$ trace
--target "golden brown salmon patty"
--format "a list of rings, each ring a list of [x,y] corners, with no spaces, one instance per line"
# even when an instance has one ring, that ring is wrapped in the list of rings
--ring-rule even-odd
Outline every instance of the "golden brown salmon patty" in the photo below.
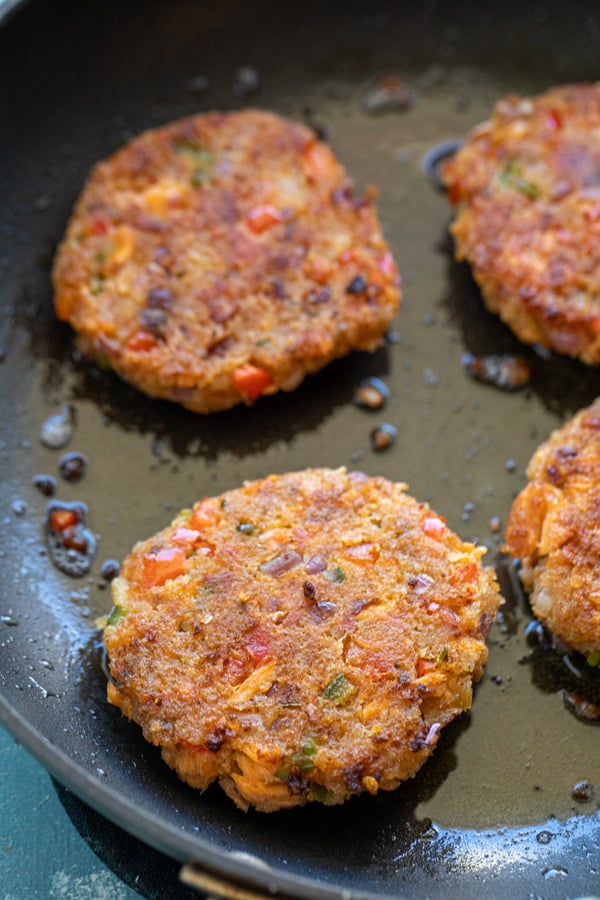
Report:
[[[600,398],[590,407],[581,411],[540,446],[530,461],[527,472],[530,481],[515,501],[506,527],[506,550],[522,561],[521,578],[530,595],[533,611],[551,631],[572,647],[586,655],[600,651]]]
[[[452,203],[458,204],[458,215],[452,227],[458,260],[468,260],[488,308],[499,315],[524,343],[537,343],[592,364],[600,363],[600,85],[581,84],[555,88],[529,100],[512,95],[497,103],[491,120],[474,129],[463,148],[441,170]]]
[[[255,400],[261,395],[295,388],[305,376],[353,349],[375,350],[399,303],[399,275],[378,223],[372,192],[360,197],[330,149],[305,127],[264,111],[201,114],[142,134],[95,168],[77,203],[56,258],[53,275],[57,315],[79,331],[83,350],[105,361],[124,378],[152,396],[174,400],[195,411],[208,412]]]
[[[500,603],[494,576],[480,564],[484,549],[461,541],[429,507],[404,494],[404,485],[341,470],[314,469],[263,479],[198,503],[157,535],[136,546],[113,583],[114,609],[104,633],[110,668],[109,700],[142,727],[146,739],[161,747],[163,757],[188,784],[204,790],[215,778],[238,806],[270,811],[315,800],[334,805],[361,791],[391,790],[416,773],[436,745],[441,728],[472,703],[472,682],[480,677],[487,654],[485,640]]]

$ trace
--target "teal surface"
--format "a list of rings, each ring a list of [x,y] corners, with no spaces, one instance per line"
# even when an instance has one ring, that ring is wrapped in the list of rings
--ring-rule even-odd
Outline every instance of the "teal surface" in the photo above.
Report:
[[[4,729],[0,728],[0,900],[111,900],[131,900],[144,896],[129,887],[100,860],[77,831],[59,800],[50,776]]]

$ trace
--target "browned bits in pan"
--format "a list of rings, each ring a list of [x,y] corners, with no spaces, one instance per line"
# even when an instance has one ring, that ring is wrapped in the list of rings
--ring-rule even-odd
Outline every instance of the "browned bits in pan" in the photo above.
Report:
[[[510,355],[494,355],[476,356],[467,352],[462,358],[462,364],[469,375],[476,380],[491,384],[503,390],[511,391],[520,389],[529,384],[534,370],[531,364],[525,357]]]
[[[383,408],[390,396],[389,388],[381,379],[375,376],[372,376],[363,380],[358,386],[354,394],[354,404],[360,407],[375,410]]]
[[[67,574],[75,577],[85,574],[90,570],[96,551],[96,538],[86,525],[87,506],[81,502],[68,503],[51,500],[47,507],[45,525],[46,539],[51,560],[56,566]]]
[[[414,95],[409,86],[395,73],[390,73],[380,77],[366,87],[362,99],[362,106],[367,113],[378,114],[389,112],[404,112],[410,109],[414,103]]]
[[[41,494],[47,497],[53,496],[56,490],[57,484],[56,480],[53,476],[45,474],[35,475],[32,481],[35,487],[39,490]]]
[[[82,453],[74,451],[62,455],[58,462],[58,467],[61,477],[67,481],[79,481],[86,473],[88,464],[87,457]]]
[[[387,450],[393,446],[397,438],[398,432],[396,427],[389,423],[382,423],[371,431],[371,444],[373,449],[377,451]]]

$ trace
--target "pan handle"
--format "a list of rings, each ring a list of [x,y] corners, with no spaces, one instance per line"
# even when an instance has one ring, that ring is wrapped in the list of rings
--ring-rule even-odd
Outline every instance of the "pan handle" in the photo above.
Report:
[[[180,880],[186,885],[199,891],[203,891],[206,895],[206,900],[273,900],[273,896],[281,900],[286,900],[286,896],[278,891],[274,893],[267,893],[251,888],[245,887],[234,881],[207,872],[201,868],[199,864],[193,861],[189,861],[182,866],[179,875]]]

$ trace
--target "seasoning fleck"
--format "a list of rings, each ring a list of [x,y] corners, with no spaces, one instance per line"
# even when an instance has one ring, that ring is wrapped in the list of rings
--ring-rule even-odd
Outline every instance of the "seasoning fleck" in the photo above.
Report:
[[[316,589],[314,584],[310,581],[306,580],[303,585],[303,592],[304,596],[307,600],[314,601],[316,598]]]
[[[368,284],[366,280],[363,276],[359,274],[350,281],[346,287],[346,293],[354,295],[359,295],[363,294],[367,290]]]

